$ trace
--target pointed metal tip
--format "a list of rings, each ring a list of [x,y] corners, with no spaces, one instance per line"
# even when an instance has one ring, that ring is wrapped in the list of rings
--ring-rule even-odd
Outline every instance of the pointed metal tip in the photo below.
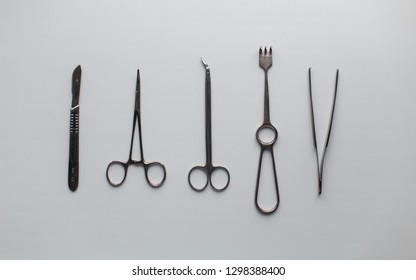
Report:
[[[138,93],[140,89],[140,71],[141,70],[137,69],[136,85],[136,93]]]
[[[322,179],[319,179],[319,191],[318,195],[320,196],[322,193]]]
[[[140,71],[141,70],[137,69],[137,78],[136,79],[139,84],[140,81]]]
[[[80,86],[82,73],[80,64],[74,70],[72,76],[72,94],[75,95],[73,94],[77,95],[76,98],[77,100],[79,96],[79,94]]]
[[[81,69],[81,65],[79,65],[74,69],[73,73],[74,77],[77,76],[79,77],[82,71]]]
[[[206,70],[209,70],[209,67],[205,60],[201,57],[201,61]]]

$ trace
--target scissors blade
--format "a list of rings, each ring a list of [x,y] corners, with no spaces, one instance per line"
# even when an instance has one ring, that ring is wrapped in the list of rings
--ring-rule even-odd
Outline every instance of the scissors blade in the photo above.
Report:
[[[201,61],[205,69],[205,121],[206,153],[207,165],[212,165],[212,144],[211,113],[211,88],[210,69],[208,65],[205,60],[201,57]]]
[[[81,65],[77,66],[73,72],[72,81],[72,96],[73,94],[72,103],[72,107],[79,105],[80,90],[81,78],[82,71],[80,66]]]
[[[211,91],[211,85],[210,72],[210,68],[206,62],[202,57],[201,60],[201,61],[205,69],[205,76],[206,78],[205,83],[205,87],[206,95],[209,95],[209,106],[211,106],[210,103],[211,103],[210,99]]]
[[[138,111],[140,110],[140,92],[141,94],[140,85],[140,72],[138,68],[137,72],[136,87],[135,108],[135,110]]]

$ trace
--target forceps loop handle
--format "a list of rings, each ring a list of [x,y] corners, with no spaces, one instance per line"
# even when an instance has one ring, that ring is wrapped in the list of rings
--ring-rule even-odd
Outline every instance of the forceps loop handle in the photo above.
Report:
[[[276,168],[273,150],[272,143],[271,145],[263,146],[262,144],[259,162],[257,178],[255,196],[255,203],[257,210],[263,214],[272,214],[278,208],[280,201],[277,176],[276,169]],[[276,203],[273,207],[269,209],[265,209],[261,207],[258,200],[259,190],[259,185],[261,172],[263,155],[266,151],[270,152],[271,154],[273,167],[276,196]]]
[[[118,161],[112,161],[108,166],[106,172],[107,181],[109,182],[111,186],[116,187],[120,187],[118,186],[122,185],[126,178],[128,169],[129,163],[126,163]],[[124,172],[123,176],[120,182],[116,182],[111,180],[110,178],[109,171],[111,167],[115,167],[113,166],[120,166],[123,168]]]
[[[153,162],[149,163],[143,162],[143,164],[145,171],[145,176],[148,183],[151,187],[155,188],[159,188],[164,182],[166,178],[166,169],[164,165],[162,163],[158,162]],[[155,182],[150,179],[148,174],[150,169],[154,167],[158,167],[162,169],[163,171],[163,177],[159,182]]]

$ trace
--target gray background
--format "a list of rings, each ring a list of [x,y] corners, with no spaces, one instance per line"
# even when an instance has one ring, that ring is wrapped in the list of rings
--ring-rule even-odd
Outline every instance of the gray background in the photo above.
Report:
[[[0,5],[0,164],[1,176],[0,199],[0,258],[5,259],[195,259],[368,259],[416,259],[416,162],[415,93],[416,32],[415,1],[199,1],[39,1],[1,0]],[[274,64],[270,71],[271,118],[280,133],[275,147],[281,198],[279,210],[271,216],[263,216],[256,211],[253,200],[259,152],[254,133],[263,120],[263,72],[258,66],[258,46],[274,46]],[[169,174],[164,185],[155,191],[146,184],[142,168],[132,168],[124,185],[116,190],[106,182],[105,171],[109,161],[127,159],[131,131],[136,68],[141,69],[143,140],[147,160],[164,162]],[[187,182],[188,169],[204,162],[204,72],[199,57],[203,57],[212,68],[213,162],[229,167],[232,183],[224,193],[215,193],[210,187],[203,193],[192,192]],[[70,92],[72,71],[78,64],[82,65],[83,73],[81,89],[80,185],[77,193],[71,193],[67,186]],[[318,139],[321,152],[330,111],[336,68],[340,69],[339,89],[331,141],[326,158],[323,195],[318,198],[316,166],[311,130],[307,75],[307,67],[312,67]],[[267,203],[272,170],[265,168],[262,202]]]

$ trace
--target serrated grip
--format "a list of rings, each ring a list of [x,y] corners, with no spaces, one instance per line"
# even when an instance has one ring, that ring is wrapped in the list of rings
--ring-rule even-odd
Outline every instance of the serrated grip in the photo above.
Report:
[[[74,191],[78,188],[79,174],[79,144],[79,107],[78,107],[71,110],[70,119],[70,141],[69,158],[68,181],[68,185],[71,190]]]

